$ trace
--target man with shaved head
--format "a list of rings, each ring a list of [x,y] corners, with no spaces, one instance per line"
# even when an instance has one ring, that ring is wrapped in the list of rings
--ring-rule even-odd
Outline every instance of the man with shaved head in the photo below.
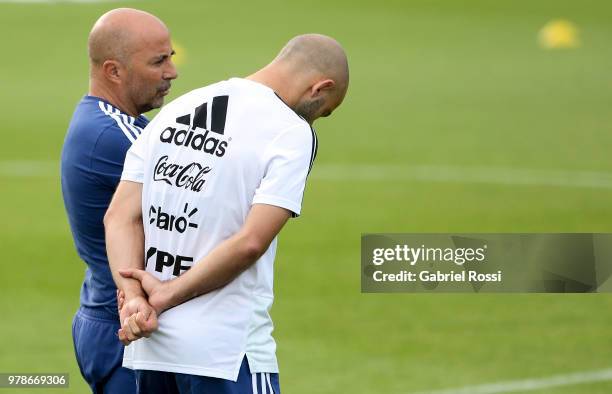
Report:
[[[305,184],[317,153],[317,139],[311,124],[320,117],[330,115],[343,101],[349,82],[347,57],[341,46],[332,38],[315,33],[293,38],[269,65],[246,78],[234,78],[194,90],[168,104],[146,128],[146,134],[133,145],[128,152],[120,184],[105,218],[108,257],[114,276],[139,281],[158,317],[158,329],[145,339],[137,340],[151,331],[146,314],[138,311],[123,321],[119,336],[127,346],[123,365],[136,370],[139,393],[206,393],[225,394],[280,393],[273,327],[269,312],[273,299],[273,268],[278,234],[289,218],[299,216]],[[117,280],[118,288],[124,289],[124,282]]]
[[[148,121],[142,114],[161,105],[170,88],[171,81],[178,76],[171,60],[173,52],[168,29],[157,17],[142,11],[123,8],[109,11],[97,20],[90,33],[88,43],[90,63],[89,93],[80,101],[74,113],[65,139],[61,162],[61,182],[64,201],[77,251],[87,266],[81,292],[80,307],[73,321],[73,339],[78,364],[82,374],[94,393],[134,393],[136,389],[134,372],[122,367],[123,346],[115,335],[120,326],[116,298],[116,289],[106,256],[103,218],[120,179],[126,152],[139,137]],[[127,296],[123,312],[127,317],[137,312],[147,315],[146,323],[142,323],[145,330],[156,328],[156,313],[148,303],[137,280],[127,280],[122,288]]]

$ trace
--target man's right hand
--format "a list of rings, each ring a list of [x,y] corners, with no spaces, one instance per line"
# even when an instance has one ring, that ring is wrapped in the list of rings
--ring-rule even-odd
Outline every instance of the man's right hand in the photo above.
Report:
[[[123,301],[123,306],[120,311],[120,322],[122,327],[118,331],[119,338],[123,344],[127,346],[132,342],[143,337],[148,337],[158,328],[157,315],[154,309],[149,304],[144,296],[137,296]]]

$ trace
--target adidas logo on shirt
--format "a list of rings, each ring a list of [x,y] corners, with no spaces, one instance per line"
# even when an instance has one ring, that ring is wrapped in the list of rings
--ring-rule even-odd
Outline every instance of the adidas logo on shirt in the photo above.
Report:
[[[223,140],[227,111],[227,107],[229,96],[218,96],[213,98],[211,110],[210,130],[206,129],[208,118],[208,104],[206,101],[195,109],[192,123],[191,114],[182,115],[176,118],[176,123],[190,127],[190,129],[178,129],[174,127],[167,127],[160,135],[160,141],[164,143],[173,143],[178,146],[190,147],[195,150],[204,152],[219,157],[223,157],[226,152],[230,138],[227,141]],[[199,133],[196,129],[203,129],[205,133]],[[216,138],[211,132],[217,134]]]

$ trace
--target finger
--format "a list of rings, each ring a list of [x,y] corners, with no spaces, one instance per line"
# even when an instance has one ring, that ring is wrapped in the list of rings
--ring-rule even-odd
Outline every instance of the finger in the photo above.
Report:
[[[140,335],[149,338],[153,330],[149,323],[147,321],[142,313],[138,313],[137,315],[136,322],[140,330]]]
[[[128,340],[126,335],[123,329],[119,329],[117,334],[118,334],[119,339],[122,343],[122,344],[126,346],[130,344],[130,341]]]
[[[123,292],[122,292],[118,290],[117,295],[118,303],[118,307],[120,311],[123,307],[125,302],[125,298]]]
[[[126,318],[122,327],[122,329],[124,332],[126,336],[129,341],[134,341],[139,338],[137,338],[132,331],[131,328],[130,323],[129,325],[130,318]]]
[[[143,316],[143,322],[149,320],[153,311],[154,310],[150,307],[146,308],[143,309],[145,310],[139,311]]]
[[[152,311],[149,316],[149,318],[144,321],[143,326],[146,327],[146,331],[150,334],[158,329],[158,322],[156,313]]]
[[[131,278],[132,276],[132,269],[121,269],[118,271],[121,276],[125,278]]]
[[[139,326],[138,324],[138,320],[141,315],[141,313],[137,313],[137,314],[131,316],[128,321],[129,322],[129,326],[133,334],[137,337],[141,337],[142,335],[142,331]]]
[[[125,278],[131,278],[136,279],[140,281],[144,278],[144,273],[146,272],[142,270],[130,269],[123,269],[119,270],[120,275]]]

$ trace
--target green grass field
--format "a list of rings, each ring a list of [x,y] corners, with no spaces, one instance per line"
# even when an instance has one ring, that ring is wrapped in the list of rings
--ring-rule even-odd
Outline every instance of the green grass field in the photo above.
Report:
[[[0,2],[0,28],[3,54],[0,64],[0,252],[0,372],[70,372],[71,388],[49,392],[87,393],[74,359],[70,331],[84,268],[74,249],[61,198],[58,161],[65,131],[75,105],[87,90],[86,35],[96,18],[110,8],[126,4],[153,12],[167,22],[184,59],[169,99],[217,80],[246,75],[264,65],[290,37],[303,32],[322,32],[336,37],[348,49],[352,83],[344,104],[331,118],[318,121],[319,153],[307,190],[302,218],[290,223],[281,235],[276,265],[276,301],[273,310],[284,394],[381,393],[398,394],[610,368],[612,364],[612,296],[605,294],[564,295],[478,294],[360,294],[360,234],[370,232],[612,232],[611,183],[579,186],[581,173],[612,174],[612,50],[612,3],[603,0],[399,1],[222,2],[194,1],[22,4]],[[537,32],[547,21],[565,17],[579,26],[581,47],[567,50],[542,50],[537,44]],[[456,169],[459,179],[399,177],[396,169],[422,167]],[[543,389],[532,393],[611,393],[612,381]],[[504,182],[508,169],[537,174],[528,184]],[[477,168],[498,174],[499,180],[469,182],[469,172]],[[544,174],[566,172],[571,182],[565,186],[546,184]],[[359,176],[364,165],[375,169],[381,176]]]

